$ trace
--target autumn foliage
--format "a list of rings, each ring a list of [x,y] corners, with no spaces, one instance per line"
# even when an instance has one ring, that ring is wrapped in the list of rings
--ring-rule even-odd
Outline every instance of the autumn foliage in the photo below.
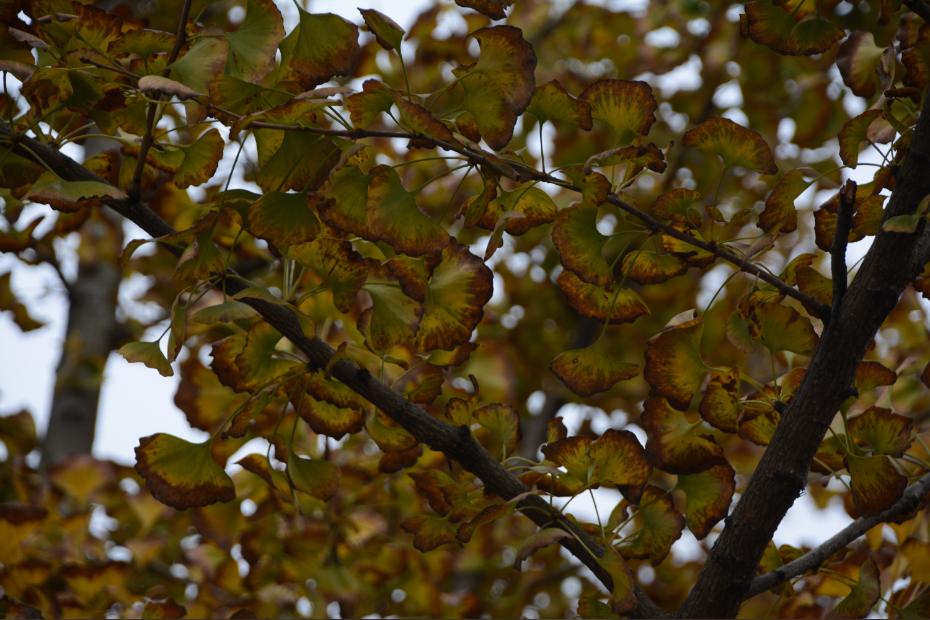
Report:
[[[364,7],[353,20],[265,1],[98,6],[67,0],[0,0],[0,118],[0,249],[28,263],[56,262],[63,238],[77,233],[85,257],[154,277],[147,298],[164,310],[154,323],[131,322],[118,354],[166,377],[181,374],[175,403],[208,439],[196,444],[162,432],[139,440],[134,468],[77,455],[39,470],[31,456],[40,436],[28,411],[0,418],[7,455],[0,477],[0,584],[7,617],[272,617],[291,616],[564,617],[863,617],[871,611],[904,618],[930,615],[930,538],[928,534],[928,324],[919,297],[930,298],[929,174],[930,7],[921,0],[761,1],[729,6],[680,1],[625,12],[579,3],[560,8],[535,0],[459,0],[427,9],[406,31],[387,15]],[[821,507],[840,503],[855,521],[835,541],[812,550],[778,543],[774,530],[801,492]],[[5,275],[0,276],[0,305],[24,331],[39,327]],[[114,211],[147,233],[106,253],[100,236],[120,225]],[[596,501],[596,521],[571,513],[576,496]],[[861,265],[845,257],[865,239],[872,244]],[[81,159],[81,143],[104,139],[105,149]],[[257,438],[268,450],[230,458]],[[671,74],[690,66],[698,85]]]

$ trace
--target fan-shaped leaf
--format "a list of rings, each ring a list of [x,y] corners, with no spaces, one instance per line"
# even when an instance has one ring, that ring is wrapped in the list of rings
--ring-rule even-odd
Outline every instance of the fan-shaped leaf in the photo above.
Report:
[[[140,445],[135,448],[136,460],[135,470],[144,478],[153,496],[160,501],[179,510],[221,502],[229,502],[236,498],[235,487],[232,480],[213,458],[210,451],[211,442],[194,444],[170,435],[159,433],[140,439]]]
[[[652,396],[643,404],[642,425],[648,436],[646,448],[654,465],[663,471],[676,474],[696,474],[707,470],[715,466],[728,464],[721,449],[714,441],[711,435],[699,435],[700,421],[696,424],[689,423],[684,414],[672,408],[665,398]]]
[[[726,517],[735,491],[735,469],[727,464],[715,466],[703,472],[690,475],[680,475],[676,487],[686,494],[686,518],[688,527],[698,540],[704,539],[710,532],[713,526]]]
[[[632,378],[639,374],[641,369],[638,365],[616,361],[608,354],[603,341],[599,341],[589,347],[584,349],[566,351],[553,360],[549,369],[577,395],[584,397],[609,390],[616,382]]]
[[[720,156],[726,169],[738,165],[763,174],[775,174],[777,170],[771,151],[768,145],[757,132],[743,127],[728,119],[718,117],[714,117],[684,134],[684,146],[701,148]]]
[[[627,130],[642,136],[646,136],[656,119],[654,114],[657,105],[652,93],[652,88],[644,82],[609,79],[600,79],[590,86],[578,97],[590,105],[593,119],[604,123],[611,128],[615,136],[619,137]]]

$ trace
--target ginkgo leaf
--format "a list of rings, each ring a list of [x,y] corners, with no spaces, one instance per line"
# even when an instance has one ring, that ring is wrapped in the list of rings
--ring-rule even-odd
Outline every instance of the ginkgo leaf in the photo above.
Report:
[[[714,117],[685,133],[683,138],[684,146],[695,147],[712,152],[721,157],[725,170],[735,166],[740,166],[764,174],[775,174],[778,170],[768,145],[757,132],[741,126],[726,118]],[[782,12],[776,6],[775,10]]]
[[[396,169],[385,166],[378,166],[369,172],[370,179],[367,200],[367,220],[369,231],[380,240],[391,246],[396,252],[414,256],[420,256],[427,253],[443,251],[450,243],[450,237],[443,227],[420,210],[415,201],[416,192],[407,192]]]
[[[729,433],[737,432],[738,405],[740,384],[740,372],[738,367],[734,366],[729,372],[712,371],[711,376],[699,406],[699,411],[703,419],[716,428]]]
[[[811,267],[806,267],[798,271],[796,279],[798,289],[803,293],[812,297],[828,305],[832,305],[833,291],[833,282]]]
[[[851,487],[854,503],[862,517],[871,517],[880,514],[895,504],[902,497],[907,484],[907,478],[898,472],[887,455],[863,456],[847,455],[845,459],[845,465],[851,477]]]
[[[386,50],[393,49],[400,53],[402,40],[405,32],[399,25],[386,15],[373,9],[359,9],[362,16],[369,31],[374,34],[379,44]]]
[[[468,139],[475,143],[480,142],[482,138],[480,130],[474,117],[471,113],[466,111],[458,115],[455,120],[455,126],[457,131]]]
[[[930,82],[930,35],[922,33],[919,37],[917,43],[909,49],[902,52],[901,57],[902,63],[906,69],[906,74],[903,81],[905,86],[913,87],[924,89]]]
[[[316,202],[320,218],[327,224],[336,228],[359,236],[368,240],[377,241],[378,237],[369,229],[367,217],[367,200],[370,177],[357,166],[347,166],[334,172],[327,183],[318,193],[323,199]]]
[[[322,237],[313,241],[290,247],[287,254],[301,265],[309,269],[320,278],[320,282],[313,290],[331,290],[333,295],[333,303],[342,312],[348,313],[354,307],[357,295],[364,284],[367,276],[366,261],[352,249],[352,244],[344,240],[327,237]]]
[[[267,192],[249,207],[248,215],[250,232],[257,237],[270,241],[279,247],[311,241],[320,234],[321,228],[319,220],[315,213],[309,208],[306,193]]]
[[[757,307],[752,317],[750,325],[750,334],[773,353],[780,351],[790,351],[800,355],[811,356],[819,340],[810,321],[793,308],[775,303],[767,303]]]
[[[785,11],[782,7],[763,0],[745,4],[745,14],[740,16],[740,31],[742,36],[764,45],[783,55],[810,55],[823,53],[832,47],[845,36],[845,32],[833,23],[811,15],[796,22],[793,14]]]
[[[663,471],[676,474],[696,474],[707,470],[715,466],[728,464],[722,450],[716,443],[711,435],[703,435],[699,433],[701,422],[691,424],[683,413],[672,408],[666,398],[652,396],[643,404],[642,425],[647,434],[646,450],[655,466]]]
[[[369,416],[365,424],[367,430],[372,439],[383,452],[405,452],[414,448],[418,443],[414,437],[406,430],[402,427],[398,426],[389,426],[379,418],[377,411]]]
[[[328,137],[315,135],[306,132],[286,131],[281,144],[261,167],[254,181],[266,192],[292,190],[300,192],[306,189],[315,190],[324,183],[329,173],[339,161],[341,152],[338,146]]]
[[[854,385],[861,396],[865,394],[876,387],[893,385],[897,381],[898,375],[878,362],[870,361],[864,361],[859,364],[854,381]]]
[[[173,63],[170,67],[172,72],[170,76],[194,92],[205,94],[209,92],[209,85],[215,76],[222,74],[225,68],[228,56],[228,43],[225,38],[202,37],[195,40],[188,52]],[[192,101],[185,104],[188,125],[192,126],[206,117],[206,107],[198,103]]]
[[[511,140],[517,117],[497,83],[487,76],[474,70],[476,64],[462,65],[453,70],[453,74],[459,79],[465,94],[463,104],[464,109],[470,114],[486,143],[496,151],[503,149]]]
[[[520,428],[520,416],[511,406],[499,403],[495,403],[482,406],[474,410],[474,419],[478,424],[496,434],[501,440],[506,454],[513,454],[514,447],[522,438],[522,432]]]
[[[616,137],[620,137],[626,130],[642,136],[647,135],[656,118],[654,114],[657,105],[652,93],[652,89],[646,82],[609,79],[601,79],[590,85],[578,98],[590,104],[592,117],[610,127]]]
[[[552,527],[542,529],[524,541],[516,552],[513,567],[518,570],[521,570],[522,563],[541,549],[557,543],[561,540],[567,538],[572,538],[572,534],[562,529]]]
[[[203,308],[202,308],[189,317],[190,322],[199,323],[205,325],[210,325],[220,322],[227,323],[227,322],[251,318],[257,314],[255,310],[249,306],[241,302],[235,301],[231,301]]]
[[[726,517],[735,491],[735,470],[728,464],[715,466],[703,472],[690,475],[680,475],[676,487],[686,494],[686,520],[688,528],[698,540],[703,540],[710,532],[714,525]]]
[[[520,29],[509,25],[486,27],[472,32],[469,37],[474,37],[480,44],[480,57],[472,73],[486,76],[498,87],[515,115],[521,115],[530,103],[535,93],[535,71],[537,60],[532,46],[524,40]],[[474,79],[472,74],[466,81]]]
[[[431,404],[442,392],[442,386],[445,380],[444,376],[439,374],[425,376],[414,389],[406,393],[405,397],[412,402],[419,404]]]
[[[416,346],[419,351],[428,352],[434,349],[451,350],[469,340],[473,331],[484,315],[484,306],[490,299],[493,293],[493,275],[481,259],[470,252],[467,246],[457,243],[453,240],[442,252],[442,261],[433,271],[429,284],[429,298],[426,305],[426,311],[417,334]]]
[[[478,343],[470,342],[466,342],[449,351],[438,349],[432,351],[426,361],[430,364],[442,368],[446,368],[458,366],[467,361],[471,353],[479,347]]]
[[[804,180],[802,172],[798,170],[792,170],[785,174],[778,182],[772,192],[766,200],[764,209],[759,218],[757,225],[761,230],[769,230],[778,223],[782,222],[779,230],[784,233],[794,232],[797,228],[797,212],[793,202],[812,184]]]
[[[902,456],[912,441],[911,434],[913,422],[910,418],[896,414],[890,410],[879,407],[870,407],[863,414],[850,418],[847,425],[850,436],[869,444],[875,455],[884,454],[898,458]]]
[[[557,213],[552,231],[553,243],[558,251],[562,265],[585,282],[602,287],[614,284],[613,272],[603,255],[603,248],[609,238],[598,231],[596,225],[598,206],[586,203],[579,203]]]
[[[184,157],[176,172],[174,181],[178,189],[185,189],[192,186],[199,186],[211,179],[217,170],[218,164],[223,155],[225,143],[218,130],[214,128],[205,132],[191,145],[183,148]]]
[[[106,51],[112,55],[124,52],[130,52],[136,54],[142,58],[146,58],[154,54],[169,54],[174,46],[176,39],[176,35],[166,32],[137,28],[124,31],[118,39],[110,41]]]
[[[571,271],[566,270],[561,272],[556,281],[571,307],[582,316],[596,319],[603,323],[608,321],[608,315],[611,324],[618,324],[635,321],[639,316],[651,314],[640,296],[636,291],[628,288],[617,288],[611,291],[601,287],[584,282]]]
[[[610,608],[614,613],[624,615],[636,607],[637,603],[634,591],[634,580],[632,572],[624,560],[611,545],[609,545],[603,557],[597,560],[598,564],[611,575],[613,583],[613,589],[609,600]]]
[[[342,439],[347,433],[351,434],[358,433],[363,428],[365,420],[364,412],[367,402],[352,391],[348,386],[332,379],[326,379],[323,370],[319,370],[295,382],[296,391],[291,399],[292,404],[301,416],[315,433],[331,437],[336,440]]]
[[[636,145],[614,149],[595,154],[588,158],[584,168],[585,173],[590,173],[593,166],[604,167],[626,164],[630,164],[639,168],[633,168],[634,172],[640,168],[645,168],[654,172],[661,173],[665,171],[667,167],[664,154],[655,144],[649,143],[645,145]]]
[[[456,4],[459,6],[472,9],[488,17],[493,20],[501,20],[506,18],[505,9],[514,4],[515,0],[456,0]]]
[[[696,318],[677,325],[661,333],[650,343],[645,355],[644,379],[652,388],[651,394],[665,397],[676,409],[683,411],[688,409],[695,394],[710,369],[703,361],[700,354],[700,344],[703,331],[703,319]]]
[[[446,405],[445,412],[445,417],[455,426],[463,426],[471,427],[473,414],[479,400],[480,390],[477,380],[473,375],[469,375],[474,390],[471,396],[466,399],[456,398],[451,398]]]
[[[362,287],[372,297],[372,306],[368,324],[368,335],[371,346],[378,351],[385,351],[401,343],[415,338],[426,308],[419,302],[405,295],[399,284],[399,280],[389,267],[373,259],[366,259],[367,279]]]
[[[701,197],[700,192],[684,188],[676,188],[657,197],[654,207],[655,214],[663,218],[691,227],[700,226],[703,219],[700,213],[691,205]]]
[[[458,542],[456,535],[456,526],[447,520],[423,515],[407,519],[401,524],[402,528],[411,533],[415,533],[413,547],[424,553],[445,544]]]
[[[780,415],[777,410],[757,408],[761,405],[757,404],[755,408],[745,408],[740,411],[738,419],[738,434],[742,438],[763,446],[769,445],[780,421]],[[745,400],[761,400],[763,395],[757,391],[747,396]],[[766,389],[767,395],[771,398],[775,397],[774,390]]]
[[[229,45],[229,56],[226,67],[226,72],[233,77],[242,79],[248,82],[256,82],[271,71],[275,65],[275,58],[278,47],[285,37],[285,30],[282,16],[273,0],[248,0],[245,19],[236,31],[223,33]]]
[[[396,105],[399,111],[402,123],[414,133],[445,141],[454,141],[452,133],[443,123],[439,121],[425,108],[404,98],[401,94],[377,80],[367,80],[363,86],[363,91],[346,98],[346,106],[350,113],[353,123],[359,127],[366,127],[372,124],[381,112],[389,112]]]
[[[587,453],[595,467],[590,480],[595,483],[615,485],[629,502],[636,504],[640,502],[643,490],[652,473],[652,467],[646,452],[635,435],[629,431],[609,429],[593,443]]]
[[[541,124],[549,120],[559,120],[584,130],[592,130],[593,124],[590,105],[586,102],[571,96],[558,81],[553,80],[535,88],[535,92],[526,112],[535,115]]]
[[[586,173],[581,167],[568,167],[561,171],[577,186],[581,189],[582,203],[586,203],[592,205],[599,205],[604,203],[607,199],[612,187],[610,180],[606,178],[603,174],[596,172]]]
[[[671,496],[659,487],[648,485],[643,492],[640,505],[634,509],[634,525],[638,532],[628,544],[621,544],[615,548],[624,559],[649,559],[652,566],[658,566],[666,557],[675,541],[679,539],[685,526],[685,519],[675,508]]]
[[[642,369],[637,365],[615,360],[607,353],[603,339],[584,349],[566,351],[554,359],[550,365],[550,370],[570,388],[575,394],[584,397],[609,390],[616,382],[630,379],[638,375]]]
[[[355,65],[360,52],[358,41],[358,27],[344,18],[330,13],[324,14],[311,14],[298,7],[300,22],[293,54],[287,59],[288,67],[303,78],[301,85],[308,90],[328,81],[334,77],[347,76]]]
[[[340,468],[328,460],[303,458],[294,453],[293,446],[288,444],[287,476],[294,488],[309,494],[323,501],[327,501],[337,494],[340,475]]]
[[[163,433],[140,438],[140,445],[135,448],[136,460],[135,470],[144,478],[153,496],[161,502],[179,510],[221,502],[229,502],[236,498],[235,486],[232,480],[213,458],[210,451],[210,442],[195,444]]]
[[[536,187],[516,187],[513,191],[498,189],[498,196],[489,202],[483,216],[478,220],[477,225],[488,230],[493,230],[503,215],[512,211],[523,217],[512,217],[507,220],[505,228],[506,232],[512,235],[519,236],[540,225],[553,222],[556,217],[556,206],[549,194]]]
[[[676,255],[672,254],[659,255],[650,251],[634,251],[625,255],[621,264],[621,269],[628,274],[629,278],[642,285],[663,283],[686,272],[688,268],[688,264]]]
[[[258,389],[295,366],[297,362],[291,360],[276,358],[273,354],[277,344],[282,338],[281,334],[266,321],[259,321],[250,326],[241,352],[235,358],[235,364],[243,381],[243,385],[250,391]]]
[[[129,363],[140,362],[150,368],[156,369],[162,376],[166,377],[173,376],[173,370],[170,364],[161,350],[158,342],[135,342],[124,345],[117,352],[124,357]]]
[[[882,110],[867,110],[844,124],[837,137],[839,142],[840,156],[844,164],[853,168],[857,167],[860,144],[868,139],[868,130],[875,120],[882,116]]]
[[[593,440],[588,436],[571,436],[549,443],[540,449],[546,459],[566,469],[568,473],[586,484],[592,483],[591,477],[594,472],[595,463],[589,453]]]
[[[850,593],[838,604],[831,615],[832,618],[862,618],[866,616],[881,596],[881,579],[880,570],[870,556],[861,566],[857,582],[852,588]]]
[[[205,280],[210,278],[212,274],[223,272],[225,263],[213,241],[211,228],[197,234],[195,241],[189,244],[182,254],[172,275],[172,279],[181,281],[190,279]]]
[[[172,599],[158,600],[160,601],[150,600],[146,602],[141,614],[141,619],[174,619],[183,618],[187,613],[186,608],[178,604]]]
[[[887,49],[876,46],[873,33],[863,29],[857,29],[850,34],[840,46],[836,56],[836,64],[842,76],[844,84],[850,88],[854,94],[860,97],[870,98],[876,94],[880,85],[878,77],[878,70],[882,62],[882,58]]]
[[[104,183],[92,181],[46,181],[38,183],[32,186],[22,199],[39,201],[44,200],[53,200],[65,202],[77,202],[94,198],[103,199],[112,199],[121,200],[126,198],[126,194],[114,186]]]
[[[197,97],[203,97],[206,93],[199,92],[182,84],[181,82],[160,76],[149,75],[141,78],[138,83],[139,91],[146,93],[156,93],[170,97],[174,96],[183,101]]]
[[[498,217],[497,222],[494,226],[485,252],[484,259],[486,263],[503,244],[503,235],[510,220],[515,219],[526,219],[523,214],[514,210],[509,210],[504,212]]]

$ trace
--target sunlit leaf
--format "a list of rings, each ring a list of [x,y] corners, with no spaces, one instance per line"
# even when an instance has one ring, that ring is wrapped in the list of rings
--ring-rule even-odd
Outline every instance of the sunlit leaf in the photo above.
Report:
[[[223,34],[229,44],[229,57],[226,65],[228,75],[251,82],[256,82],[274,68],[276,51],[285,36],[285,32],[282,15],[272,0],[248,0],[245,19],[237,30]]]
[[[195,444],[163,433],[140,438],[140,445],[135,448],[136,458],[135,469],[144,479],[153,496],[160,501],[179,510],[221,502],[232,501],[236,497],[234,482],[210,455],[210,442]]]

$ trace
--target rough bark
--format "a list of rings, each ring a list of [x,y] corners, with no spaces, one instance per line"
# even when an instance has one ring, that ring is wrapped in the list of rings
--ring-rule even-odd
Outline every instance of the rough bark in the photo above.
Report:
[[[874,336],[906,287],[930,258],[930,231],[923,220],[912,234],[879,232],[862,265],[833,314],[810,363],[800,389],[781,419],[778,429],[710,554],[688,598],[675,616],[683,618],[734,618],[749,590],[751,581],[767,544],[790,507],[806,486],[809,467],[819,445],[842,402],[854,393],[853,383],[856,370]],[[897,173],[895,187],[882,221],[894,216],[914,213],[919,203],[930,191],[930,104],[925,103],[903,166]]]

